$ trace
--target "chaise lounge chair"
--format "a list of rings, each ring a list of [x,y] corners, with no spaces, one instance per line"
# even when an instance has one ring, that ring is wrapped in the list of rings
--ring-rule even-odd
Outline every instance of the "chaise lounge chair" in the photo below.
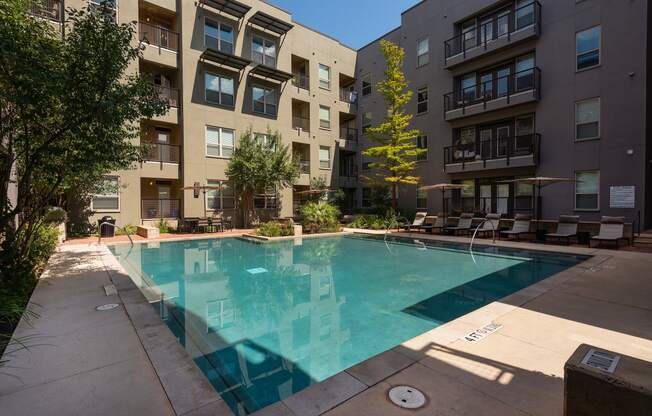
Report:
[[[464,232],[468,233],[471,229],[473,218],[473,213],[462,213],[459,218],[457,226],[444,228],[444,231],[451,232],[456,235],[460,232]]]
[[[446,225],[444,221],[444,217],[442,213],[440,213],[436,216],[434,224],[428,224],[424,225],[424,227],[428,227],[429,232],[431,233],[435,230],[436,230],[440,232],[446,227]]]
[[[427,212],[417,212],[413,221],[410,225],[409,223],[403,225],[402,228],[407,231],[410,232],[414,229],[421,229],[424,225],[425,219],[427,215]]]
[[[489,213],[485,215],[485,220],[482,225],[477,231],[477,236],[485,236],[489,233],[494,233],[499,234],[499,225],[501,214]]]
[[[570,244],[570,239],[577,236],[578,225],[580,217],[579,216],[561,215],[558,220],[557,231],[554,233],[550,233],[546,234],[546,238],[566,239],[566,245]]]
[[[503,231],[499,232],[499,236],[506,235],[508,239],[510,235],[514,235],[516,238],[518,240],[522,234],[533,234],[530,230],[531,216],[524,214],[517,214],[515,218],[513,226],[511,230]]]
[[[591,241],[598,241],[600,245],[603,241],[616,242],[617,246],[620,240],[630,240],[624,236],[624,225],[625,217],[617,217],[603,216],[601,220],[600,230],[598,235],[591,237],[589,244],[589,248],[591,245]]]

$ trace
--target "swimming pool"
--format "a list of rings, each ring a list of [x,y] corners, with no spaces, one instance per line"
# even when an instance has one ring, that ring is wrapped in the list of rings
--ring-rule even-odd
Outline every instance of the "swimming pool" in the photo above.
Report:
[[[469,254],[468,246],[437,242],[416,243],[412,240],[355,235],[317,238],[261,244],[234,238],[113,246],[112,250],[135,282],[143,288],[155,308],[236,415],[245,415],[282,399],[420,334],[581,262],[587,257],[488,247],[475,247],[473,256]]]

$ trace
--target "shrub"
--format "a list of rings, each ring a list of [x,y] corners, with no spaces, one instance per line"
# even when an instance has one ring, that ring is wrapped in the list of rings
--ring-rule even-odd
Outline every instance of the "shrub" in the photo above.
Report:
[[[319,202],[308,202],[301,207],[300,212],[303,222],[304,231],[308,233],[313,233],[334,232],[339,230],[339,224],[338,220],[340,213],[339,209],[335,206],[329,203]]]
[[[160,233],[162,234],[166,233],[170,233],[171,229],[169,225],[165,219],[160,219],[157,225],[157,229],[158,228]]]
[[[359,216],[350,223],[348,227],[355,228],[377,230],[384,230],[388,228],[394,228],[398,226],[398,221],[396,216],[392,213],[388,213],[384,216],[374,215],[363,215]]]
[[[115,228],[115,235],[126,235],[124,234],[134,235],[137,231],[137,227],[131,224],[127,224],[120,228]]]
[[[273,237],[290,236],[294,235],[294,229],[293,224],[280,223],[276,221],[271,221],[267,222],[261,223],[256,231],[257,235],[269,237]]]

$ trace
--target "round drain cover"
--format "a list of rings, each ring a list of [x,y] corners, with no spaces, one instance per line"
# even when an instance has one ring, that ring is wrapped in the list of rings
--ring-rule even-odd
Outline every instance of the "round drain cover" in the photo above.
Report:
[[[389,398],[397,406],[408,409],[416,409],[424,406],[426,399],[423,393],[416,389],[409,386],[397,386],[389,389]]]
[[[105,311],[114,309],[118,307],[120,305],[116,303],[108,303],[110,304],[105,304],[97,306],[95,309],[98,311]]]

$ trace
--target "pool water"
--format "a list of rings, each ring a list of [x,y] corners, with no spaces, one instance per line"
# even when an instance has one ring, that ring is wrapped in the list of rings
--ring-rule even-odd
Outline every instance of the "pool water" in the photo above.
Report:
[[[112,250],[135,282],[140,285],[158,312],[236,415],[245,415],[278,401],[420,334],[581,262],[585,257],[488,247],[476,247],[472,256],[467,246],[444,243],[416,243],[412,240],[392,238],[388,241],[376,237],[340,236],[261,244],[234,238],[113,246]]]

